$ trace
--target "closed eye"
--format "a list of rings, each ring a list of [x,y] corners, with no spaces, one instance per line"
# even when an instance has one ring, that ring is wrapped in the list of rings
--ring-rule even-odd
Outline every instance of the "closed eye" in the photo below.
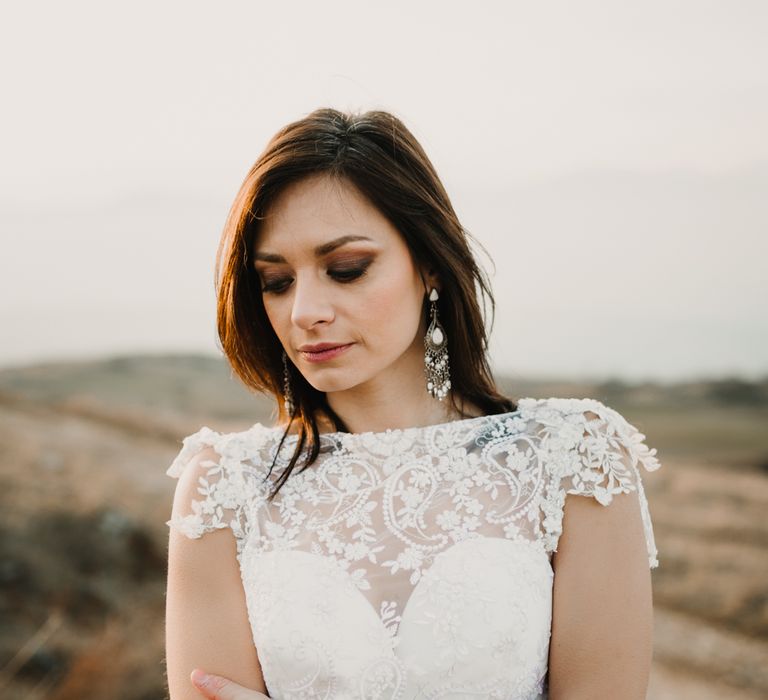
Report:
[[[328,271],[329,275],[335,279],[342,282],[355,280],[361,277],[366,273],[368,265],[366,264],[365,266],[352,268],[340,268]]]
[[[340,283],[349,283],[359,279],[365,275],[371,262],[370,260],[361,265],[352,267],[337,267],[328,269],[328,275]],[[292,281],[292,278],[280,278],[272,281],[262,287],[262,293],[270,293],[278,295],[284,293]]]

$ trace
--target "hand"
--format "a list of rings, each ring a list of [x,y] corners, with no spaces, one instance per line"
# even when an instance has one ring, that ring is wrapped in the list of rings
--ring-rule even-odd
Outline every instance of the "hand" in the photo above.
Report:
[[[270,697],[260,692],[244,687],[226,678],[210,674],[206,674],[199,669],[195,669],[190,676],[192,682],[198,691],[202,693],[204,697],[210,700],[260,700],[267,699]]]

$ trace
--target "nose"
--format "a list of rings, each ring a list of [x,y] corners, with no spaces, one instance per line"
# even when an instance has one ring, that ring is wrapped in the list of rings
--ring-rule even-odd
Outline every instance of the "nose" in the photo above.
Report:
[[[311,273],[302,277],[297,275],[294,285],[294,291],[293,304],[291,312],[291,322],[304,330],[309,330],[316,324],[320,322],[328,323],[332,321],[334,317],[333,308],[328,293],[321,281],[311,277]]]

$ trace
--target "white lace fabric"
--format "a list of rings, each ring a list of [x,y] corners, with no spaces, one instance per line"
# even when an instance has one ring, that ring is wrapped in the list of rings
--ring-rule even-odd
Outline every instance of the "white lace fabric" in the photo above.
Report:
[[[282,430],[257,424],[243,432],[222,434],[205,427],[187,438],[166,474],[177,479],[188,468],[197,469],[197,493],[185,513],[166,522],[192,539],[216,529],[230,528],[234,536],[253,637],[270,697],[293,700],[314,698],[404,700],[434,698],[542,699],[547,697],[547,664],[552,617],[553,556],[562,532],[563,510],[567,494],[591,497],[608,507],[616,494],[638,492],[650,568],[658,567],[657,551],[639,466],[654,472],[660,465],[644,436],[616,411],[593,399],[522,398],[515,412],[460,420],[433,426],[354,434],[321,434],[320,457],[304,472],[297,465],[271,504],[265,499],[293,453],[298,436],[288,436],[277,454]],[[189,460],[208,447],[216,457],[191,466]]]

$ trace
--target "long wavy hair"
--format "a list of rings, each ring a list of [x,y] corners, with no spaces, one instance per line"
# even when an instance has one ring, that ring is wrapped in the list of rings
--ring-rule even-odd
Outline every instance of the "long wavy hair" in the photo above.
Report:
[[[474,403],[488,415],[514,411],[517,404],[498,392],[487,359],[488,337],[485,322],[485,306],[480,303],[479,294],[489,299],[492,315],[496,306],[486,274],[477,264],[469,245],[470,233],[461,225],[438,175],[422,147],[398,117],[381,109],[353,114],[322,107],[282,128],[274,135],[247,174],[228,213],[216,258],[217,329],[222,350],[236,374],[249,390],[274,395],[278,406],[278,425],[286,424],[269,474],[294,423],[299,427],[295,451],[268,499],[273,499],[304,452],[306,457],[299,473],[316,461],[320,445],[317,417],[324,416],[340,433],[350,431],[326,401],[326,393],[316,390],[288,360],[294,410],[289,415],[283,393],[283,349],[263,306],[261,286],[253,262],[254,246],[260,225],[272,203],[289,184],[318,173],[350,183],[366,196],[402,235],[415,261],[433,268],[442,282],[438,304],[439,318],[446,332],[451,369],[449,396],[460,415],[467,416],[456,403],[457,395]],[[428,300],[425,296],[422,312],[428,314]]]

